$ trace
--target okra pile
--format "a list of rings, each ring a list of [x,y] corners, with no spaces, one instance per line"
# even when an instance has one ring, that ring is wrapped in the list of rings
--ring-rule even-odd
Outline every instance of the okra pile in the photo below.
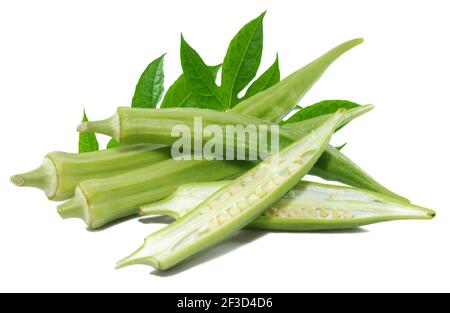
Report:
[[[181,35],[180,58],[183,72],[164,94],[164,55],[151,62],[143,72],[136,86],[130,107],[119,107],[111,117],[103,120],[89,121],[84,111],[79,133],[78,153],[49,152],[37,169],[10,177],[14,185],[40,188],[51,201],[63,201],[56,209],[62,218],[81,218],[92,230],[129,216],[170,215],[176,220],[148,237],[140,248],[117,264],[118,268],[134,264],[146,264],[161,270],[169,269],[191,256],[223,241],[241,229],[300,232],[349,229],[386,221],[413,219],[433,219],[434,211],[416,205],[382,185],[342,152],[344,146],[336,147],[330,144],[332,134],[374,108],[372,104],[362,105],[346,100],[325,100],[301,108],[298,103],[332,63],[349,50],[362,43],[363,39],[355,39],[342,43],[281,80],[278,55],[272,65],[256,78],[263,50],[263,13],[240,29],[231,41],[221,65],[208,65]],[[111,137],[105,148],[100,151],[96,133]],[[334,185],[303,180],[306,174],[328,181],[334,181]],[[220,71],[220,86],[215,82]]]

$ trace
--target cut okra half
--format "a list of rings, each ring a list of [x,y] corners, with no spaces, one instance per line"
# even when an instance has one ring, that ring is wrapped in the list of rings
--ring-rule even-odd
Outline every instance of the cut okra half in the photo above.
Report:
[[[246,227],[255,229],[281,231],[323,231],[355,228],[375,223],[397,220],[417,219],[422,220],[432,219],[436,213],[432,210],[406,203],[395,198],[378,193],[356,188],[317,183],[305,181],[301,181],[282,198],[264,213]],[[161,215],[168,215],[178,219],[187,214],[210,196],[225,186],[228,182],[220,182],[187,184],[179,187],[173,195],[164,200],[141,207],[139,211],[140,216]]]
[[[118,268],[134,264],[147,264],[161,270],[169,269],[188,257],[193,255],[224,240],[237,231],[245,227],[280,199],[303,178],[323,152],[335,129],[343,117],[344,111],[339,111],[325,123],[300,140],[275,154],[238,178],[232,181],[211,196],[186,215],[168,226],[146,238],[144,245],[130,256],[118,262]]]

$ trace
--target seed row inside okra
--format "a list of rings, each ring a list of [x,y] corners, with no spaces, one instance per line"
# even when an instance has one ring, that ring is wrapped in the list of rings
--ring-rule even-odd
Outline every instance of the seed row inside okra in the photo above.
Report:
[[[202,214],[209,214],[217,207],[223,207],[223,202],[230,200],[233,204],[227,209],[212,215],[207,222],[197,230],[197,234],[201,235],[205,234],[230,221],[253,204],[261,201],[289,178],[290,176],[301,168],[305,158],[311,157],[314,151],[310,150],[303,154],[302,157],[298,157],[293,160],[286,158],[283,162],[278,158],[273,157],[269,162],[265,164],[255,171],[251,171],[247,174],[243,175],[239,181],[231,186],[226,187],[228,190],[221,193],[220,197],[211,200],[200,212]],[[266,181],[249,194],[245,195],[240,195],[240,191],[246,186],[255,181]],[[279,174],[271,175],[269,170],[272,166],[276,166],[280,167]]]
[[[341,218],[349,219],[354,218],[354,213],[350,210],[329,209],[319,208],[297,208],[287,206],[289,207],[275,208],[271,208],[266,211],[264,215],[268,217],[279,218],[289,218],[312,219],[343,219]]]

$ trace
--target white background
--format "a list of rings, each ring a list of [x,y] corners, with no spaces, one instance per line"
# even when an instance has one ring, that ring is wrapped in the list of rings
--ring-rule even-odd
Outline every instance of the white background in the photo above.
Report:
[[[0,92],[2,141],[0,184],[0,289],[7,291],[215,291],[437,291],[450,290],[450,217],[448,181],[449,87],[450,23],[448,1],[101,1],[16,1],[0,2]],[[243,232],[221,245],[168,273],[159,273],[142,265],[114,271],[115,262],[138,247],[145,236],[160,228],[161,224],[147,224],[132,220],[101,231],[89,232],[80,220],[61,221],[55,210],[56,204],[47,201],[40,191],[13,187],[8,180],[10,175],[36,167],[47,152],[52,150],[77,151],[77,135],[75,128],[85,107],[91,120],[112,115],[117,105],[129,105],[138,78],[148,62],[165,52],[166,88],[181,72],[178,54],[180,31],[210,64],[220,63],[229,41],[239,28],[266,9],[265,44],[262,69],[270,65],[279,51],[282,77],[300,67],[342,41],[361,36],[367,41],[337,61],[301,102],[304,106],[319,100],[340,98],[376,105],[376,109],[353,123],[333,139],[336,144],[348,141],[345,153],[387,186],[419,204],[437,210],[438,216],[434,221],[403,221],[370,226],[354,232],[300,234]]]

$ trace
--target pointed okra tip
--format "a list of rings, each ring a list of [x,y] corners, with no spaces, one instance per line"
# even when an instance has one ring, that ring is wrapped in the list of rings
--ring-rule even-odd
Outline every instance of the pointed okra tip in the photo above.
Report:
[[[152,266],[157,269],[162,270],[164,269],[159,261],[154,257],[149,257],[147,252],[145,250],[146,246],[145,242],[141,247],[130,255],[121,260],[116,263],[116,269],[119,269],[133,265],[148,265]]]

